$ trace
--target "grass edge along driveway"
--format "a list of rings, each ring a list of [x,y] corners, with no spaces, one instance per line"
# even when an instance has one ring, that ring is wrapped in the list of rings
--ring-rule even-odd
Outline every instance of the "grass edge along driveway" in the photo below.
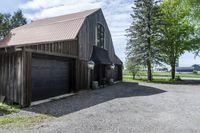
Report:
[[[8,129],[19,128],[27,127],[30,128],[34,126],[39,124],[48,120],[48,121],[54,118],[53,116],[41,114],[37,114],[39,115],[31,116],[5,116],[1,118],[0,116],[0,128]]]
[[[20,111],[20,107],[18,106],[13,106],[2,103],[0,103],[0,112],[3,113],[3,116],[0,116],[0,128],[10,129],[14,128],[27,127],[31,127],[37,124],[44,122],[44,121],[53,119],[54,117],[49,115],[43,114],[39,114],[31,116],[22,116],[18,115],[16,116],[8,115],[14,113],[19,113]]]

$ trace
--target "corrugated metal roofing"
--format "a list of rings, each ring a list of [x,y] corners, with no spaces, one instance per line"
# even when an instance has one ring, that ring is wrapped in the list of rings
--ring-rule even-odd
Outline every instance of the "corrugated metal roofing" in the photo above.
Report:
[[[93,10],[89,10],[77,13],[50,18],[35,21],[31,23],[14,29],[1,41],[0,42],[0,48],[5,47],[18,45],[29,44],[47,42],[59,41],[66,40],[71,40],[76,39],[78,33],[85,20],[86,17],[99,10],[101,9],[91,9]]]

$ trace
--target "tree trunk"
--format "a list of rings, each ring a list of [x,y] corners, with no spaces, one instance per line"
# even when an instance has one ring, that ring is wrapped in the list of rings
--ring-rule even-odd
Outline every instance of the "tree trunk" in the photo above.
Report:
[[[149,77],[147,77],[149,81],[152,81],[152,76],[151,65],[151,61],[149,59],[147,62],[148,73],[147,71],[148,76]]]
[[[175,77],[175,63],[171,64],[171,77],[174,81]]]
[[[135,79],[135,75],[133,73],[132,78]]]

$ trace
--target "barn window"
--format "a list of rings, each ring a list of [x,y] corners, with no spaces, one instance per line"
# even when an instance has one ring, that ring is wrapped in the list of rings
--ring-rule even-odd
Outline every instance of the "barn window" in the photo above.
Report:
[[[104,25],[98,24],[97,25],[97,46],[103,48],[104,48],[104,40],[105,30],[103,26]]]

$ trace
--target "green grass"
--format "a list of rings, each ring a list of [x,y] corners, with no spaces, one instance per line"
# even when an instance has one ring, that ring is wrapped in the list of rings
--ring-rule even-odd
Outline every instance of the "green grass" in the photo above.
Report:
[[[200,78],[200,74],[196,74],[190,73],[192,74],[182,73],[176,73],[176,76],[178,76],[182,78]],[[171,75],[171,72],[152,72],[153,76],[156,77],[169,77],[170,79]],[[138,74],[138,76],[147,76],[147,72],[145,71],[139,71]],[[130,72],[126,71],[124,71],[124,76],[129,76],[132,74]]]
[[[159,78],[155,78],[150,82],[153,83],[162,83],[171,84],[184,83],[182,81],[172,80],[169,78],[161,78],[163,79]],[[134,79],[131,77],[123,77],[124,82],[125,81],[134,82],[149,82],[147,79],[143,78],[138,79]]]
[[[2,103],[0,103],[0,111],[4,113],[5,114],[16,113],[20,111],[20,107],[18,106],[12,106]]]
[[[11,115],[4,116],[0,116],[0,128],[12,128],[27,127],[31,127],[35,125],[45,121],[45,120],[49,120],[55,117],[49,115],[39,114],[40,115],[30,116],[9,116]],[[18,106],[12,106],[1,103],[0,104],[0,111],[4,113],[5,114],[18,113],[20,111],[20,107]]]
[[[44,115],[40,114],[41,115],[31,116],[17,116],[15,117],[7,116],[0,118],[0,128],[14,128],[27,127],[25,128],[29,127],[29,128],[33,126],[48,120],[52,120],[50,119],[55,118],[53,117],[48,115]]]

